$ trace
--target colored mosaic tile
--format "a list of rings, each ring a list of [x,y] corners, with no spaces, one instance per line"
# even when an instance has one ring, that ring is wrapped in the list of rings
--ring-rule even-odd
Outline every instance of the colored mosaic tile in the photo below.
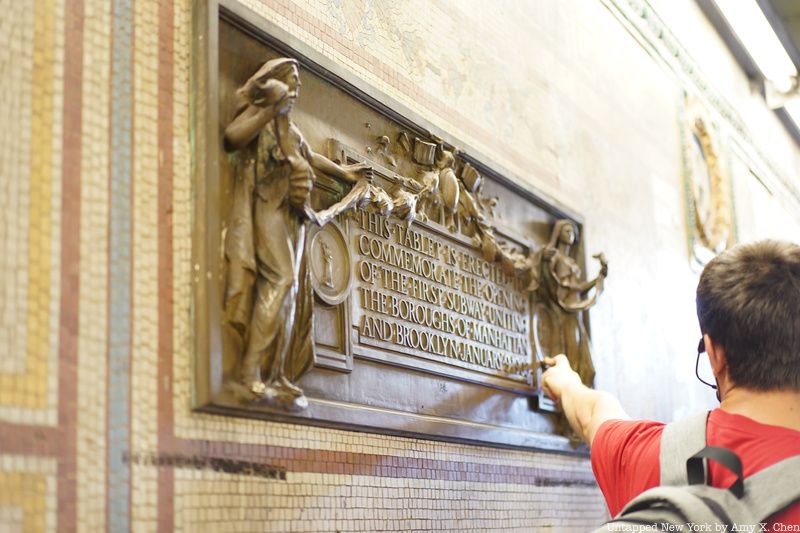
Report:
[[[20,126],[19,135],[12,129],[6,146],[20,154],[7,162],[16,166],[9,169],[6,201],[12,202],[10,214],[15,215],[5,227],[9,238],[2,243],[11,249],[3,250],[4,262],[2,276],[4,290],[10,291],[8,305],[3,305],[3,336],[9,340],[9,362],[0,367],[0,419],[15,423],[54,425],[58,376],[53,372],[58,346],[57,337],[59,281],[59,232],[53,222],[59,217],[61,116],[62,57],[59,53],[63,48],[63,8],[61,2],[38,2],[32,10],[24,5],[6,6],[11,16],[7,22],[14,27],[11,49],[19,53],[10,63],[18,65],[15,73],[5,83],[16,85],[6,87],[9,93],[26,94],[17,102],[4,102],[18,115],[15,119]],[[21,302],[18,308],[10,302]]]

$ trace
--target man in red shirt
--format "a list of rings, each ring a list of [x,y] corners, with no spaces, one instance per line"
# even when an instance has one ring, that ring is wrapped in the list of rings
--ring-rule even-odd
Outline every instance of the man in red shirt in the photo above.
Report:
[[[786,458],[800,454],[800,246],[786,242],[762,241],[734,247],[709,262],[701,275],[696,294],[697,313],[703,337],[698,352],[707,352],[716,383],[720,406],[709,414],[706,430],[707,445],[727,448],[742,458],[744,478]],[[593,470],[613,517],[635,496],[660,483],[659,456],[663,423],[643,420],[630,420],[614,396],[585,387],[563,354],[544,362],[552,366],[542,376],[544,391],[555,400],[559,400],[571,426],[592,448],[591,455]],[[712,462],[710,468],[710,483],[717,487],[729,487],[736,477],[723,467]],[[770,518],[770,524],[800,525],[800,502]]]

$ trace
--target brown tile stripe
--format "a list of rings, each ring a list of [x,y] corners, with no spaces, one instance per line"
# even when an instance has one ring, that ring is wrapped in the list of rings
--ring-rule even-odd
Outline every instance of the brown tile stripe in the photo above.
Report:
[[[161,0],[159,6],[158,106],[158,144],[160,153],[158,175],[158,328],[158,441],[160,450],[165,439],[171,443],[173,434],[172,374],[173,328],[173,285],[172,270],[173,266],[172,227],[173,193],[173,96],[174,12],[173,0]],[[159,532],[171,532],[174,528],[174,487],[173,470],[169,468],[159,468],[157,481],[158,489],[157,527]]]
[[[77,355],[79,326],[80,210],[81,168],[83,31],[84,6],[83,0],[67,0],[65,7],[63,144],[62,179],[61,255],[59,350],[59,392],[58,415],[60,435],[56,443],[59,455],[57,473],[57,511],[59,531],[74,531],[77,525],[76,514],[77,484],[76,480],[78,403],[77,399],[78,359]]]
[[[553,468],[527,467],[391,456],[387,455],[356,453],[227,442],[180,439],[174,439],[169,447],[161,448],[161,453],[182,457],[217,458],[263,463],[291,472],[355,475],[382,477],[516,484],[539,486],[575,486],[596,487],[596,482],[591,472],[579,471],[564,471]]]
[[[62,447],[61,448],[62,432],[60,427],[19,425],[0,421],[0,452],[10,454],[17,454],[41,456],[60,456]]]

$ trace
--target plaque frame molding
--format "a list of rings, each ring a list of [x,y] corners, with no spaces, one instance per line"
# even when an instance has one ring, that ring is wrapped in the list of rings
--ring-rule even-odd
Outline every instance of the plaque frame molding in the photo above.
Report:
[[[234,0],[206,0],[192,5],[192,57],[190,75],[190,134],[193,188],[192,217],[192,296],[191,309],[193,361],[192,408],[199,412],[375,433],[488,446],[534,450],[588,457],[587,446],[574,446],[567,437],[546,433],[536,433],[502,426],[321,399],[309,398],[310,409],[297,414],[216,402],[223,385],[223,346],[221,322],[222,306],[219,284],[222,277],[221,260],[219,158],[222,152],[221,129],[219,121],[219,21],[223,20],[283,55],[295,58],[309,71],[410,131],[422,135],[435,134],[448,144],[463,147],[462,157],[482,174],[554,217],[571,219],[584,235],[583,217],[562,202],[537,189],[466,143],[441,129],[380,90],[355,76],[296,37]],[[334,361],[322,350],[319,366],[345,371],[353,368],[353,342],[349,333],[345,338],[347,356]]]

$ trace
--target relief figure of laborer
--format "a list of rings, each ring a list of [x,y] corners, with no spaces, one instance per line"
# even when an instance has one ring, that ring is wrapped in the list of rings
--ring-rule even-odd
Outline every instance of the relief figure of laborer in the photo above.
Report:
[[[231,215],[225,239],[225,254],[227,269],[225,300],[226,320],[244,342],[234,382],[253,399],[264,399],[273,406],[290,410],[299,410],[307,407],[307,399],[295,382],[314,364],[314,350],[311,283],[305,255],[306,232],[309,221],[320,223],[310,204],[310,194],[315,182],[315,172],[320,172],[349,183],[371,178],[371,169],[363,164],[341,166],[312,151],[290,116],[301,86],[297,62],[289,57],[268,60],[236,92],[237,105],[235,115],[224,131],[224,149],[237,154],[236,172]]]

